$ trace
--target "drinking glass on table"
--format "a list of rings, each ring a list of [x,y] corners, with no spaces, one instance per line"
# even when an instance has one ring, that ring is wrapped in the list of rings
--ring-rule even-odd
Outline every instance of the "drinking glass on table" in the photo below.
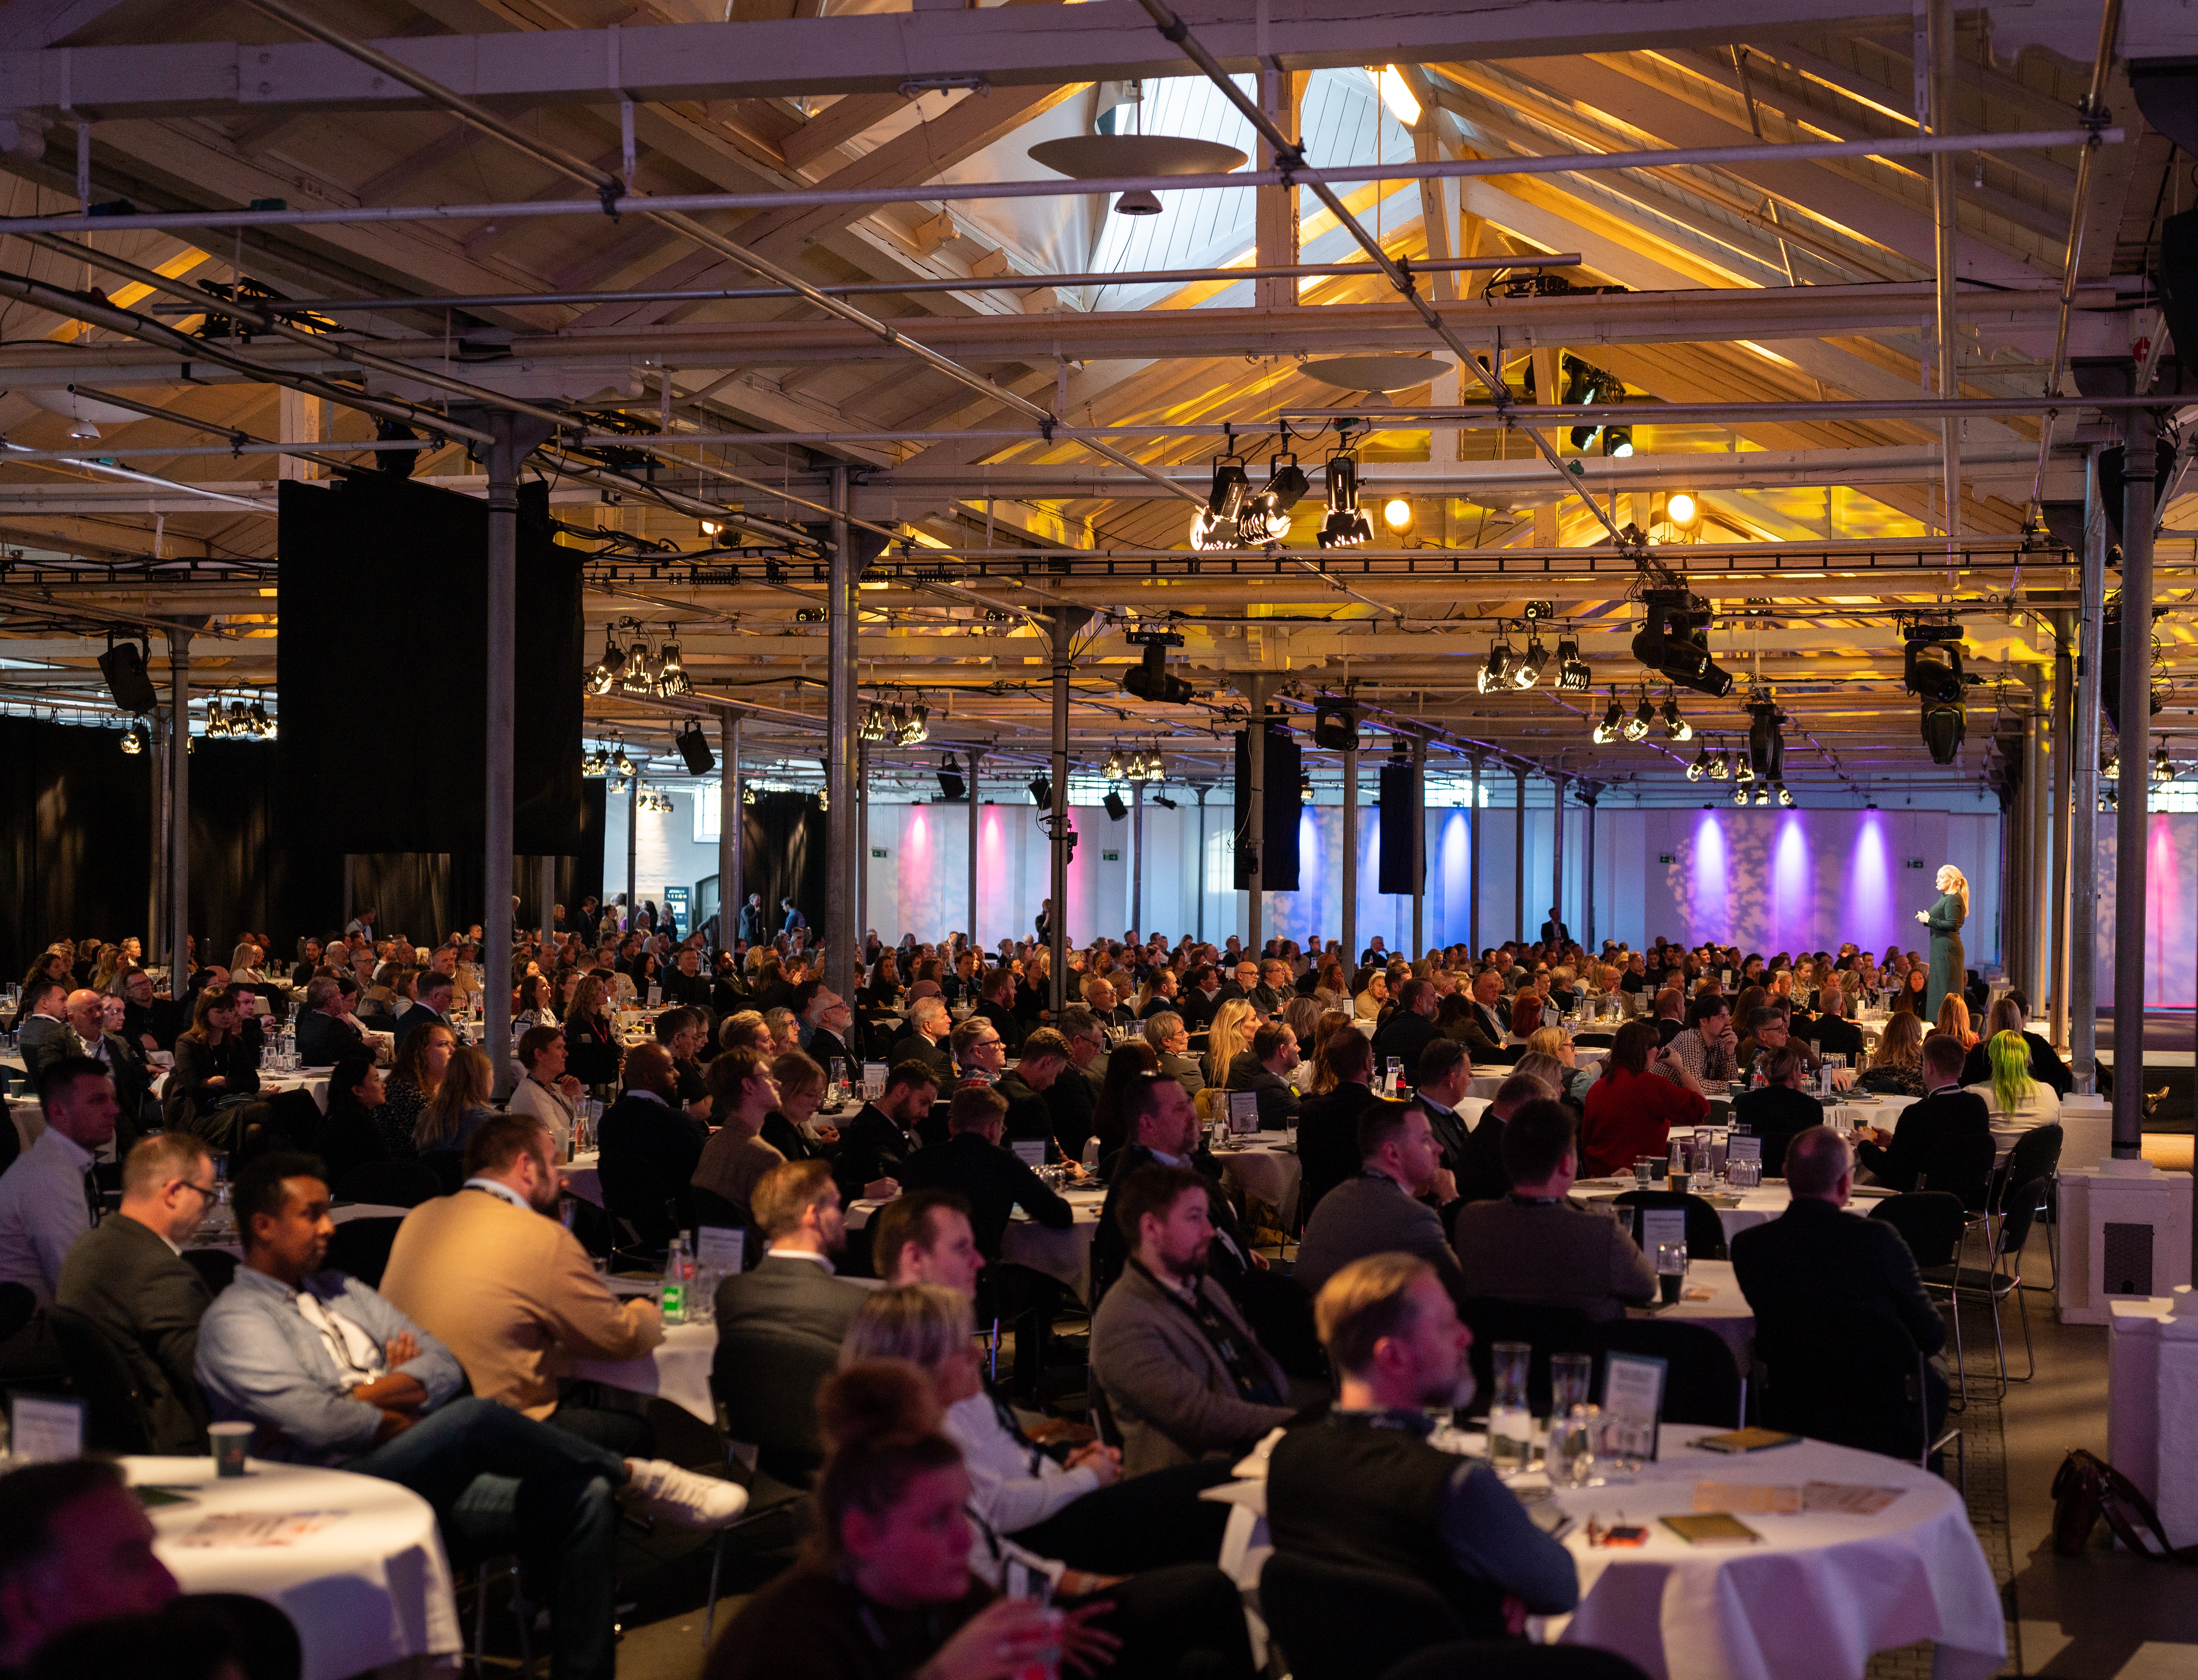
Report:
[[[1498,1340],[1492,1350],[1493,1386],[1488,1429],[1492,1463],[1500,1474],[1524,1471],[1531,1456],[1532,1422],[1527,1399],[1532,1350],[1530,1343]]]
[[[1657,1245],[1656,1264],[1660,1301],[1666,1306],[1678,1301],[1687,1264],[1687,1250],[1683,1243],[1661,1242]]]
[[[1577,1488],[1590,1485],[1595,1474],[1596,1436],[1600,1432],[1599,1409],[1584,1403],[1573,1405],[1552,1416],[1545,1462],[1551,1484]]]
[[[1582,1352],[1555,1353],[1551,1357],[1552,1419],[1569,1417],[1575,1408],[1587,1403],[1593,1377],[1594,1355]]]

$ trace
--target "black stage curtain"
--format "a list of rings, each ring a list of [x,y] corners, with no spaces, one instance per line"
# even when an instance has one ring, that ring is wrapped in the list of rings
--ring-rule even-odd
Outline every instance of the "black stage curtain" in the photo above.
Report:
[[[1264,892],[1294,892],[1300,889],[1300,824],[1302,753],[1295,736],[1285,727],[1271,722],[1266,725],[1265,756],[1263,769],[1263,844],[1258,873]],[[1249,834],[1250,770],[1247,731],[1235,734],[1236,766],[1233,800],[1236,845],[1236,885],[1240,891],[1250,887],[1253,878]]]
[[[58,939],[94,935],[108,940],[145,933],[151,868],[149,758],[121,753],[119,731],[0,716],[0,973],[11,981],[21,978],[33,957]]]
[[[789,896],[810,921],[812,945],[820,934],[829,934],[823,916],[827,888],[827,834],[831,814],[819,808],[814,796],[795,792],[759,792],[753,805],[742,805],[742,890],[735,901],[744,904],[747,893],[762,893],[769,927],[775,933],[780,925],[779,898]]]

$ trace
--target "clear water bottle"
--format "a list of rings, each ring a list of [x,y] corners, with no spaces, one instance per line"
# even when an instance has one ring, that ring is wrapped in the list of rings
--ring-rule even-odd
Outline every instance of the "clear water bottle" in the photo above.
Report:
[[[693,1264],[684,1233],[673,1235],[660,1285],[660,1305],[664,1322],[668,1325],[687,1322],[687,1293],[692,1282]]]

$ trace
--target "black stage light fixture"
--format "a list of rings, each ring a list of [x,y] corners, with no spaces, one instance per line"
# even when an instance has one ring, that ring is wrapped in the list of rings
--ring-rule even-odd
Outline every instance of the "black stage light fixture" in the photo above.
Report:
[[[1637,741],[1646,737],[1651,728],[1654,715],[1652,703],[1644,689],[1642,693],[1637,712],[1621,725],[1623,736],[1628,741]]]
[[[1225,454],[1215,459],[1208,499],[1194,517],[1189,528],[1189,542],[1195,549],[1231,549],[1240,543],[1240,517],[1250,496],[1250,487],[1241,457]]]
[[[1515,665],[1514,655],[1507,639],[1500,634],[1492,643],[1477,677],[1478,691],[1483,694],[1502,692],[1513,686]]]
[[[1643,598],[1648,614],[1643,627],[1632,637],[1631,650],[1637,660],[1672,683],[1718,698],[1730,694],[1735,684],[1731,675],[1712,663],[1706,638],[1712,616],[1708,603],[1683,588],[1648,590]]]
[[[697,776],[706,775],[716,768],[717,760],[698,722],[691,719],[675,737],[674,744],[681,755],[689,773]]]
[[[1271,457],[1269,479],[1260,490],[1247,499],[1240,519],[1240,538],[1246,545],[1283,541],[1292,529],[1292,510],[1309,488],[1309,478],[1299,465],[1295,454],[1285,451]]]
[[[385,450],[375,452],[375,465],[377,471],[398,478],[410,478],[415,470],[421,454],[425,448],[416,450]],[[386,443],[416,442],[419,434],[401,421],[385,417],[376,420],[376,441]]]
[[[1316,745],[1324,749],[1339,751],[1352,750],[1359,745],[1358,711],[1356,706],[1346,701],[1323,700],[1315,708],[1312,735]]]
[[[1660,712],[1666,739],[1681,743],[1694,737],[1695,732],[1691,724],[1685,720],[1678,709],[1675,695],[1668,695]]]
[[[1558,674],[1556,686],[1560,692],[1586,693],[1591,689],[1592,674],[1590,668],[1582,657],[1578,637],[1560,636],[1557,644]]]
[[[125,641],[112,644],[96,661],[111,694],[119,709],[139,716],[151,713],[158,708],[158,694],[146,670],[142,649],[137,643]]]
[[[1186,680],[1169,674],[1166,667],[1166,646],[1181,643],[1181,635],[1172,632],[1132,633],[1131,639],[1144,643],[1141,664],[1127,671],[1121,679],[1121,687],[1131,695],[1149,701],[1181,705],[1189,703],[1194,693],[1193,685]]]
[[[1325,468],[1328,512],[1316,539],[1322,549],[1368,545],[1374,540],[1371,525],[1360,506],[1359,464],[1355,456],[1340,451],[1329,456]]]
[[[1624,720],[1623,709],[1614,689],[1611,693],[1608,706],[1602,717],[1591,731],[1591,737],[1596,744],[1609,744],[1620,739]]]
[[[960,802],[967,797],[968,787],[954,755],[949,753],[942,760],[937,776],[942,799],[947,802]]]
[[[1966,734],[1962,632],[1960,625],[1910,625],[1904,633],[1904,678],[1905,689],[1922,699],[1921,735],[1934,764],[1949,764],[1957,760]]]
[[[1042,775],[1033,778],[1026,787],[1034,805],[1042,809],[1050,809],[1052,803],[1052,786],[1049,777]]]
[[[1753,782],[1759,791],[1758,804],[1768,803],[1768,786],[1782,782],[1783,737],[1782,725],[1787,718],[1767,691],[1756,690],[1747,707],[1752,719],[1748,734],[1749,765]]]
[[[1512,685],[1518,689],[1529,689],[1538,683],[1548,664],[1548,649],[1538,633],[1531,633],[1523,654],[1514,668],[1511,676]]]
[[[1164,794],[1155,793],[1154,797],[1154,803],[1160,807],[1172,811],[1178,808],[1178,802]]]
[[[1117,822],[1124,820],[1128,816],[1128,807],[1118,791],[1110,788],[1105,796],[1102,805],[1111,820]]]
[[[1602,441],[1602,452],[1607,457],[1625,458],[1635,454],[1632,431],[1631,426],[1610,425],[1604,428]]]

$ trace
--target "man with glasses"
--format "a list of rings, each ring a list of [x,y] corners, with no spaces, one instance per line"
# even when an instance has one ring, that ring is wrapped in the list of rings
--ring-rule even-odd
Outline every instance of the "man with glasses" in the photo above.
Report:
[[[202,1454],[206,1449],[207,1405],[194,1375],[200,1320],[214,1298],[199,1272],[181,1258],[180,1248],[198,1227],[215,1195],[214,1163],[203,1141],[187,1133],[163,1132],[147,1137],[131,1150],[123,1166],[120,1208],[87,1231],[71,1246],[61,1272],[55,1305],[90,1320],[119,1355],[144,1405],[153,1453]]]
[[[988,1087],[997,1082],[1005,1068],[1007,1045],[990,1020],[974,1014],[955,1025],[949,1038],[956,1065],[954,1090],[977,1083]]]
[[[1058,1028],[1067,1045],[1067,1067],[1042,1094],[1051,1116],[1053,1134],[1064,1151],[1079,1154],[1093,1130],[1096,1097],[1105,1076],[1108,1056],[1104,1027],[1089,1009],[1072,1005],[1063,1010]]]

